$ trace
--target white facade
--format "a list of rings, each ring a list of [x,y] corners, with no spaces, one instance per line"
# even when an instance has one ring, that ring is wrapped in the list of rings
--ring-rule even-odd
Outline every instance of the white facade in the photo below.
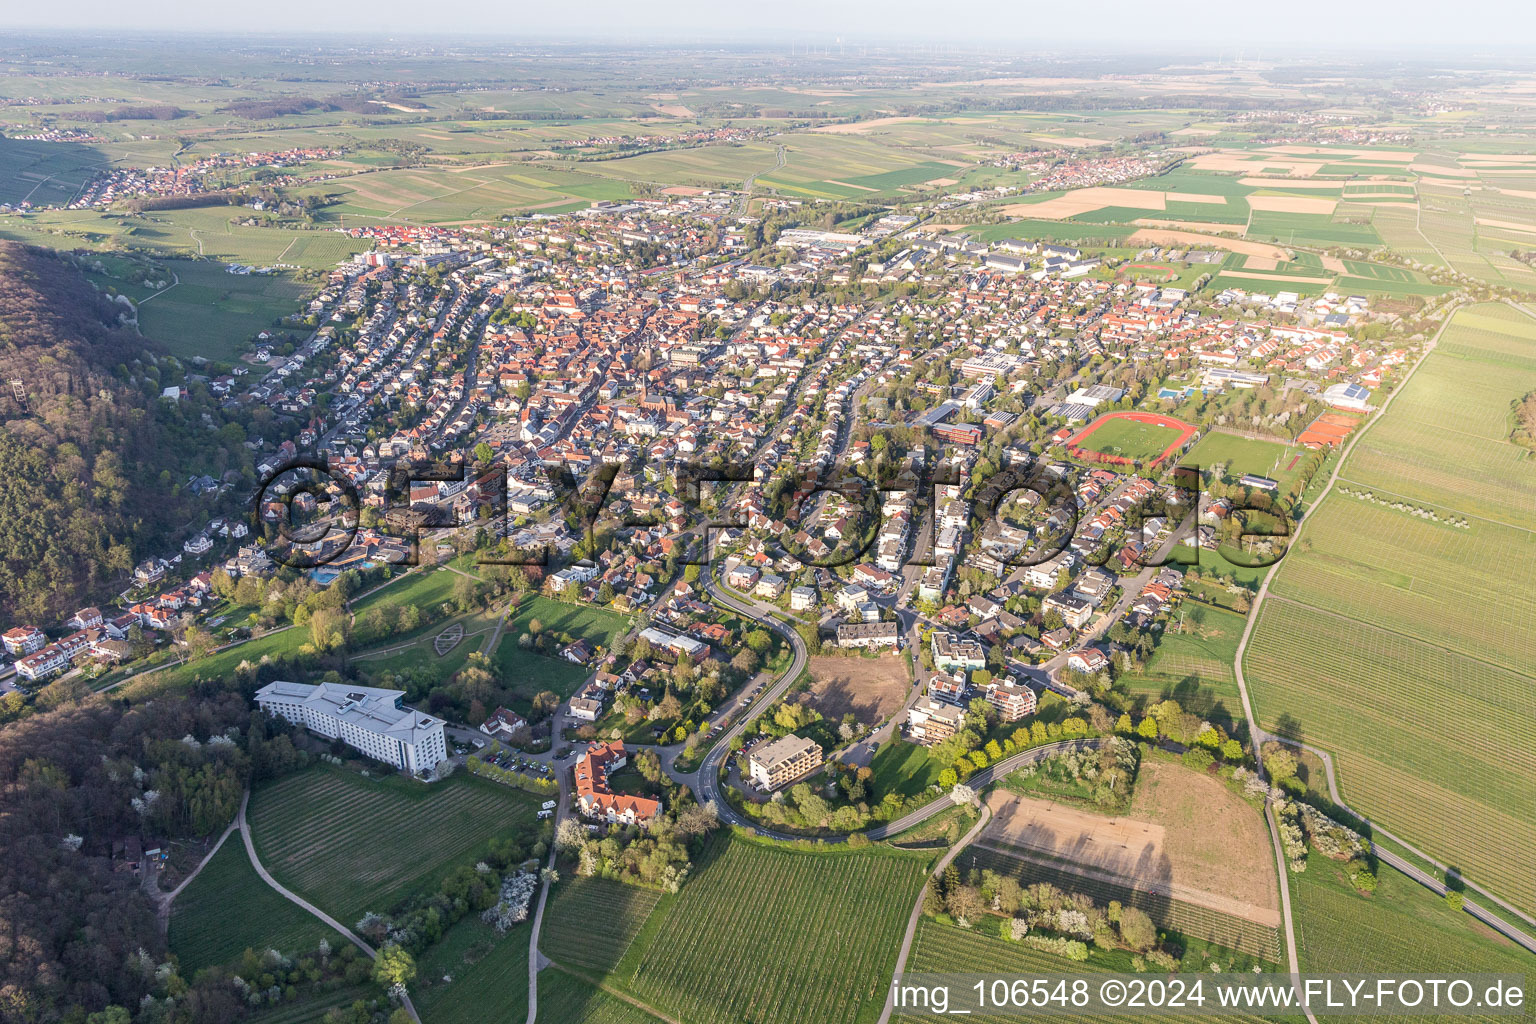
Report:
[[[327,738],[337,738],[370,757],[413,773],[433,770],[438,763],[447,759],[443,721],[402,705],[403,691],[330,683],[311,685],[277,680],[261,688],[256,695],[257,704],[269,713],[281,716]]]

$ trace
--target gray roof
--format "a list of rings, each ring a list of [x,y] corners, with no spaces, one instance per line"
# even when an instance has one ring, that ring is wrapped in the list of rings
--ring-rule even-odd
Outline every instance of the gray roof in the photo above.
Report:
[[[273,681],[257,691],[255,698],[304,704],[334,718],[370,732],[414,744],[444,723],[440,720],[402,705],[403,691],[328,682],[313,685],[284,681]]]

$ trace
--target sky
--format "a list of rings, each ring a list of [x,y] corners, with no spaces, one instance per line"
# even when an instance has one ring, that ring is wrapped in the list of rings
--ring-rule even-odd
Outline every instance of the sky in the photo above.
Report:
[[[1499,51],[1536,46],[1536,3],[1504,0],[1093,0],[781,0],[766,4],[707,0],[578,0],[572,3],[530,3],[525,0],[458,0],[430,4],[417,0],[264,0],[256,5],[179,0],[74,0],[62,5],[0,0],[0,32],[37,28],[76,31],[129,28],[144,31],[271,33],[290,31],[411,35],[471,34],[479,38],[602,39],[620,42],[763,42],[866,43],[930,41],[1028,49],[1070,46],[1074,49],[1244,49],[1246,57],[1271,51],[1411,50],[1425,54],[1448,48]]]

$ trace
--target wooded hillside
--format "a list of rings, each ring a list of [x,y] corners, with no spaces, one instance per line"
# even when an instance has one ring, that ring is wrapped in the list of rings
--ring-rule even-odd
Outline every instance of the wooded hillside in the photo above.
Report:
[[[32,247],[0,242],[0,454],[0,621],[39,619],[45,625],[100,596],[108,583],[122,584],[137,555],[174,531],[186,504],[173,492],[188,453],[166,433],[165,417],[180,414],[161,407],[158,361],[149,342],[118,322],[126,307],[103,298],[67,259]],[[25,408],[14,397],[11,381],[19,379],[26,394]]]

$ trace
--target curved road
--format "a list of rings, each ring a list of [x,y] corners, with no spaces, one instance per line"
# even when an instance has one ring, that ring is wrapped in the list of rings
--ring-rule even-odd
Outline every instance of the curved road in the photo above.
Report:
[[[1261,778],[1265,771],[1259,752],[1263,743],[1271,739],[1301,747],[1318,755],[1324,764],[1330,798],[1335,804],[1369,825],[1373,831],[1411,851],[1442,870],[1447,867],[1376,824],[1344,803],[1338,789],[1332,758],[1327,752],[1267,733],[1259,724],[1254,712],[1243,668],[1246,650],[1280,563],[1276,562],[1265,575],[1256,595],[1235,654],[1234,669],[1244,715],[1250,724],[1251,742]],[[1388,396],[1377,413],[1350,440],[1342,451],[1323,490],[1311,506],[1312,510],[1318,508],[1334,487],[1349,456],[1355,447],[1384,416],[1398,395],[1403,393],[1414,375],[1436,346],[1463,303],[1458,302],[1447,309],[1441,326],[1397,388]],[[1444,884],[1401,857],[1372,843],[1372,849],[1380,860],[1440,895],[1447,891]],[[1464,902],[1467,912],[1532,952],[1536,952],[1536,939],[1509,924],[1476,903]],[[1289,901],[1288,886],[1282,885],[1285,924],[1292,972],[1298,971]],[[1463,879],[1466,886],[1510,913],[1533,925],[1536,920],[1475,884]],[[1284,877],[1284,858],[1273,822],[1271,830],[1279,863]],[[1303,516],[1291,539],[1290,545],[1296,545],[1311,516]],[[1272,820],[1273,814],[1266,807],[1266,813]]]
[[[377,958],[377,951],[351,930],[329,915],[282,885],[270,874],[260,861],[254,846],[247,817],[247,808],[250,792],[248,788],[243,795],[237,818],[237,822],[250,863],[262,880],[283,897],[319,919],[349,940],[371,959]],[[408,994],[402,991],[402,1004],[416,1023],[420,1024],[421,1020]]]
[[[927,879],[919,892],[911,911],[893,975],[893,982],[902,975],[922,912],[927,892]],[[983,804],[977,823],[959,841],[953,844],[937,864],[929,877],[941,877],[945,871],[961,851],[972,843],[991,819],[991,809]],[[887,1024],[894,1008],[894,985],[888,995],[877,1024]]]

